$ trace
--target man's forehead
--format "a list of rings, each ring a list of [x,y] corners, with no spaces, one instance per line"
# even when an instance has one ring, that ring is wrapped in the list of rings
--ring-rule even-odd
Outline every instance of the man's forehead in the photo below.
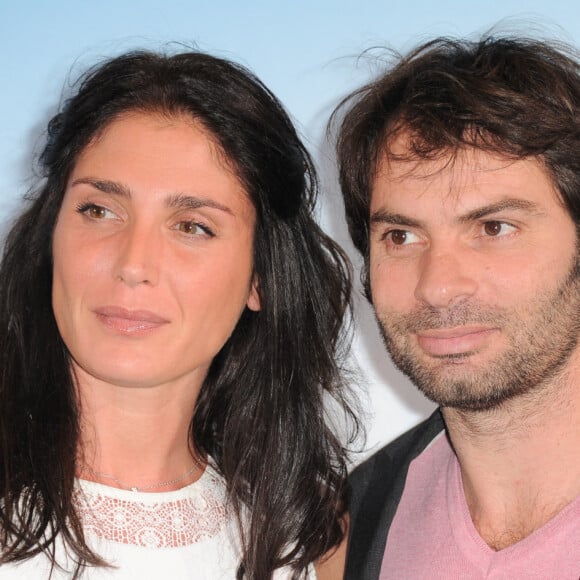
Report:
[[[436,199],[438,204],[452,208],[458,212],[468,212],[480,207],[496,204],[506,199],[518,199],[532,202],[537,206],[564,205],[561,196],[557,191],[542,159],[534,157],[519,159],[499,153],[486,151],[475,147],[465,147],[452,152],[444,151],[427,159],[419,157],[408,150],[408,142],[400,140],[389,149],[385,149],[378,165],[372,187],[370,205],[371,215],[384,210],[402,212],[408,215],[420,210],[427,198]]]
[[[460,148],[432,151],[426,156],[421,156],[413,149],[411,137],[406,133],[401,133],[385,145],[377,160],[377,165],[373,181],[373,190],[382,183],[391,183],[395,187],[407,182],[412,182],[414,188],[422,189],[421,181],[426,187],[438,181],[449,184],[450,194],[474,183],[497,182],[511,178],[526,179],[526,173],[532,172],[536,175],[542,175],[553,190],[552,179],[541,158],[537,157],[516,158],[512,155],[496,151],[490,151],[474,146],[464,146]]]
[[[409,131],[403,130],[392,135],[384,144],[378,156],[375,177],[385,176],[392,180],[403,179],[419,179],[431,178],[442,172],[446,172],[459,177],[507,167],[520,160],[512,155],[504,153],[500,150],[494,151],[474,145],[464,145],[460,147],[447,147],[439,149],[426,146],[424,140],[414,135]],[[541,160],[533,159],[535,163],[542,164]]]

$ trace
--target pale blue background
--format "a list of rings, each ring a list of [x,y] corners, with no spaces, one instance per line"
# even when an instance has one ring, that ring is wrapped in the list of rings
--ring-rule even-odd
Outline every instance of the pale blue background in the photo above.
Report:
[[[378,67],[372,57],[356,58],[366,48],[386,45],[405,51],[416,43],[436,35],[471,35],[483,32],[501,20],[501,29],[555,36],[576,44],[580,43],[580,3],[576,0],[513,0],[478,2],[412,0],[397,2],[385,0],[333,1],[300,0],[286,3],[271,1],[134,0],[50,0],[22,1],[0,0],[0,212],[0,219],[4,224],[18,207],[19,199],[32,184],[32,158],[42,141],[42,132],[49,116],[55,112],[67,77],[74,79],[78,73],[101,58],[135,47],[157,48],[173,40],[242,62],[254,70],[288,107],[323,172],[324,195],[320,217],[326,229],[349,248],[336,191],[331,153],[323,138],[326,119],[337,101]],[[392,438],[429,411],[430,407],[389,364],[377,336],[369,310],[361,299],[357,310],[359,331],[355,341],[355,355],[365,372],[369,394],[365,404],[369,414],[369,448]]]

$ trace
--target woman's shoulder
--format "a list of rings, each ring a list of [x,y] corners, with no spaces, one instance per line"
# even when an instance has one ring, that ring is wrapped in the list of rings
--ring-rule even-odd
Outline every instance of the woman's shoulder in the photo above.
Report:
[[[76,499],[78,512],[82,520],[86,537],[96,539],[99,543],[109,542],[145,548],[174,548],[190,546],[209,540],[224,533],[228,527],[231,517],[227,505],[227,496],[224,481],[214,468],[208,465],[199,479],[186,487],[174,491],[155,493],[123,490],[83,480],[78,481]]]

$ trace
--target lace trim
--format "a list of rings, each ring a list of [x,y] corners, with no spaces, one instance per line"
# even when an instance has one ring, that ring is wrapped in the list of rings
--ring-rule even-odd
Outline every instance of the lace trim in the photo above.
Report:
[[[223,529],[229,519],[226,507],[225,487],[220,477],[208,466],[198,481],[178,491],[158,493],[146,493],[121,490],[107,486],[82,480],[78,481],[76,496],[77,507],[87,536],[113,542],[150,548],[164,548],[188,546],[213,537]]]

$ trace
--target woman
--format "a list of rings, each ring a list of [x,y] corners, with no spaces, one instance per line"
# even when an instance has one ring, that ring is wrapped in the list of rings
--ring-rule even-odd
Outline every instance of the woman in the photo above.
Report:
[[[250,72],[233,63],[196,52],[169,56],[140,52],[122,55],[89,72],[48,128],[48,141],[40,159],[46,181],[8,235],[0,276],[0,354],[3,358],[0,398],[2,528],[0,578],[172,578],[304,578],[312,573],[312,563],[319,563],[319,578],[336,576],[325,558],[343,538],[345,457],[343,447],[324,422],[323,399],[330,395],[350,417],[335,356],[341,353],[341,321],[349,302],[350,282],[344,255],[312,220],[317,183],[310,159],[279,102]]]

